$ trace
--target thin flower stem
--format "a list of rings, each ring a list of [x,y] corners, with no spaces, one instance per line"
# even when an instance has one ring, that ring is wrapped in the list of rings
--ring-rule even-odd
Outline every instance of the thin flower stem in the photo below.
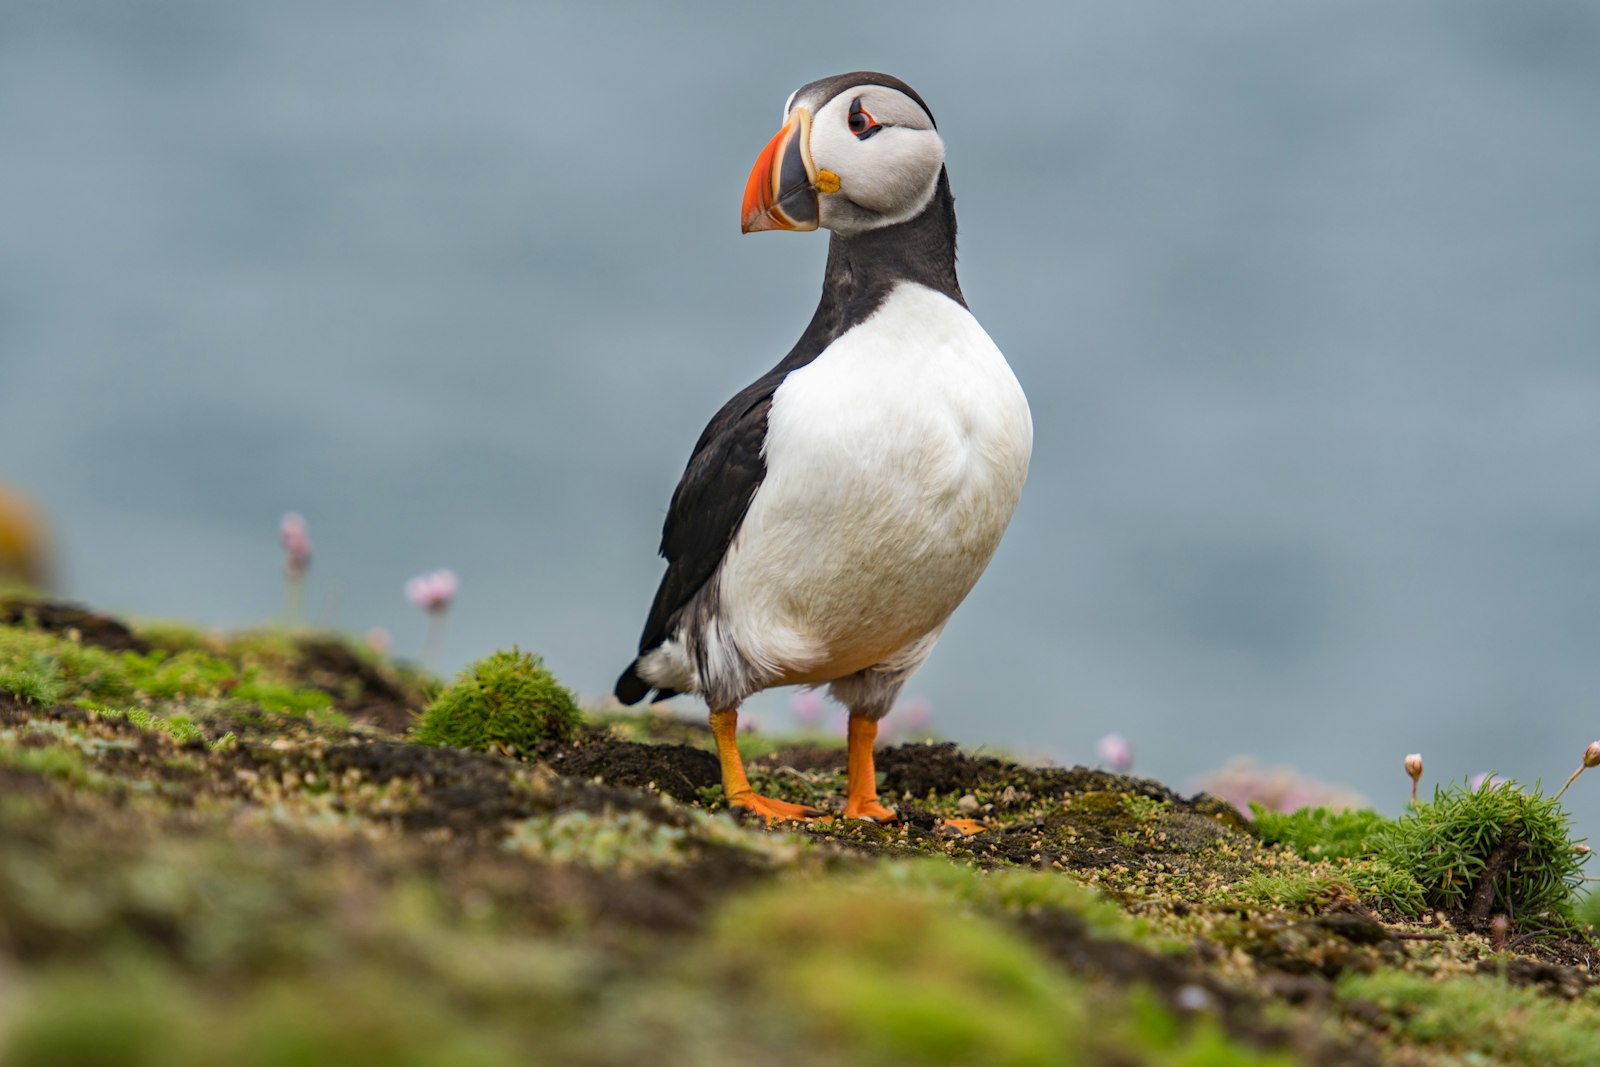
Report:
[[[446,610],[442,608],[427,612],[428,622],[426,635],[420,659],[423,664],[430,665],[434,663],[441,651],[444,635]]]
[[[286,622],[291,627],[299,624],[303,616],[304,582],[302,573],[290,572],[286,578],[284,613]]]
[[[1579,768],[1573,772],[1566,781],[1561,789],[1552,799],[1558,801],[1571,785],[1583,772],[1587,768],[1587,764],[1581,764]]]

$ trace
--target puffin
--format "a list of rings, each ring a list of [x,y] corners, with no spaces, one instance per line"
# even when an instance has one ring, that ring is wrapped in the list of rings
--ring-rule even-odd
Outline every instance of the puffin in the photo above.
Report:
[[[897,814],[878,799],[873,754],[879,724],[991,560],[1019,501],[1032,453],[1032,420],[1026,397],[1006,359],[969,310],[956,273],[956,221],[943,144],[930,108],[913,88],[891,75],[861,70],[812,81],[789,95],[781,128],[758,154],[741,201],[741,232],[830,230],[821,297],[811,320],[788,355],[722,406],[702,432],[669,503],[659,550],[668,564],[648,613],[636,655],[615,684],[615,696],[625,705],[687,693],[707,702],[726,802],[771,822],[821,817],[815,808],[755,793],[736,745],[739,707],[756,692],[780,686],[826,687],[848,711],[846,818],[893,822]]]

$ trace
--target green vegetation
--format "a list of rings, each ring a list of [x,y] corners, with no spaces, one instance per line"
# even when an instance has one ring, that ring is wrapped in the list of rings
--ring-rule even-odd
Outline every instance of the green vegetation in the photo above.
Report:
[[[1557,802],[1534,791],[1523,793],[1517,783],[1508,781],[1473,790],[1463,784],[1436,790],[1433,801],[1417,807],[1381,838],[1380,855],[1397,868],[1411,872],[1423,888],[1428,906],[1449,910],[1466,907],[1478,916],[1506,913],[1525,923],[1564,928],[1574,924],[1573,892],[1581,882],[1584,856],[1573,849],[1569,817]]]
[[[181,709],[214,713],[247,706],[269,714],[309,715],[327,710],[334,702],[327,693],[293,684],[289,679],[256,664],[189,649],[175,653],[160,649],[114,652],[53,633],[18,627],[0,627],[0,686],[25,702],[45,707],[66,701],[96,712],[127,715],[157,703]]]
[[[420,744],[441,745],[484,751],[495,749],[528,754],[546,740],[570,740],[582,719],[573,695],[544,667],[540,658],[516,649],[498,651],[465,669],[455,683],[429,705],[411,735]]]
[[[1599,1001],[1600,944],[1570,926],[1577,865],[1559,806],[1512,789],[1446,790],[1396,821],[1368,812],[1259,813],[1252,827],[1227,808],[1183,798],[1154,783],[1083,768],[1027,767],[937,743],[880,750],[880,793],[903,817],[895,826],[834,818],[772,827],[725,812],[711,738],[700,718],[612,711],[584,717],[535,657],[513,650],[475,664],[418,719],[436,685],[328,636],[275,630],[227,637],[168,623],[128,630],[105,618],[40,603],[18,613],[1,600],[0,717],[0,1063],[22,1067],[147,1067],[569,1063],[598,1067],[646,1062],[789,1067],[966,1064],[1169,1067],[1590,1063]],[[846,784],[838,746],[765,732],[746,749],[753,783],[769,795],[835,806]],[[961,838],[942,826],[956,815],[981,819],[988,832]],[[1502,926],[1474,913],[1478,886],[1484,893]]]
[[[1368,810],[1333,812],[1320,808],[1282,814],[1256,810],[1256,824],[1264,842],[1284,844],[1308,860],[1338,860],[1341,875],[1360,896],[1402,914],[1417,915],[1425,908],[1470,911],[1477,919],[1503,913],[1547,927],[1568,928],[1576,921],[1573,898],[1587,854],[1574,850],[1568,816],[1556,801],[1535,791],[1523,792],[1515,782],[1500,782],[1474,790],[1462,784],[1435,790],[1433,801],[1416,806],[1398,820]],[[1301,902],[1319,896],[1313,884],[1296,887],[1263,883],[1256,888],[1257,899]]]
[[[1532,1067],[1591,1067],[1596,1061],[1596,1034],[1600,1032],[1600,992],[1592,988],[1575,1000],[1562,999],[1491,976],[1455,976],[1446,981],[1403,970],[1365,975],[1351,975],[1340,981],[1338,995],[1346,1003],[1364,1003],[1380,1009],[1384,1025],[1394,1028],[1406,1042],[1469,1058],[1451,1062],[1514,1064]]]
[[[1307,859],[1348,859],[1371,858],[1377,855],[1379,839],[1392,829],[1395,821],[1369,809],[1353,809],[1334,811],[1324,807],[1303,808],[1291,813],[1274,812],[1252,804],[1255,827],[1264,843],[1285,844]]]

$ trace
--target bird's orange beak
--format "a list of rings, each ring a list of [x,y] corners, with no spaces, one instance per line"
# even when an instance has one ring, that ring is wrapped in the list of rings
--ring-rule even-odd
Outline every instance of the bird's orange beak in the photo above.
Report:
[[[817,175],[809,150],[810,115],[805,107],[795,107],[791,113],[789,121],[768,143],[758,157],[747,181],[742,204],[742,233],[769,230],[815,230],[819,224],[819,205],[816,187]]]

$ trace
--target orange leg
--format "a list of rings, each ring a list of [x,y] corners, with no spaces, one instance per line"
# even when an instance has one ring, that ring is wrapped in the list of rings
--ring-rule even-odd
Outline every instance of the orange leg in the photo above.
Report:
[[[810,807],[762,797],[754,792],[747,778],[736,741],[737,713],[734,709],[710,712],[710,723],[717,746],[724,792],[730,806],[745,808],[763,817],[769,824],[775,820],[795,820],[812,818],[823,814]]]
[[[852,713],[849,718],[848,737],[848,781],[844,817],[866,819],[887,823],[897,821],[896,813],[879,803],[876,786],[873,750],[878,728],[877,720]]]

